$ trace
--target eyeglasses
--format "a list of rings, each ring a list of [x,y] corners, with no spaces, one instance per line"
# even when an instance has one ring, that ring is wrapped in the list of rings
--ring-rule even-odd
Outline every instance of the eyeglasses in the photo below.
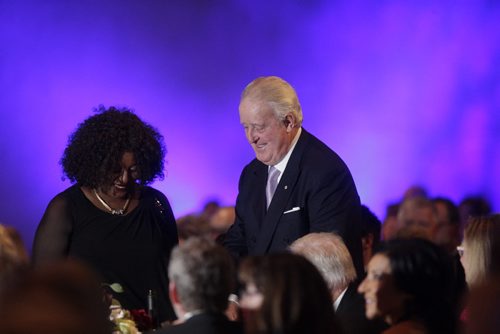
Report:
[[[462,246],[458,246],[456,247],[457,253],[458,253],[460,257],[462,257],[464,253],[464,247]]]

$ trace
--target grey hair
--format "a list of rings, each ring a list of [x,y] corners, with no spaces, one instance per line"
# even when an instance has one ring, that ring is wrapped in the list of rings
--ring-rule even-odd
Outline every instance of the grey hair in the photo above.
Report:
[[[276,76],[269,76],[265,77],[260,77],[254,80],[246,86],[241,96],[241,102],[246,98],[251,98],[260,101],[268,103],[275,113],[279,120],[284,120],[288,113],[292,113],[295,117],[298,126],[302,126],[303,116],[301,106],[294,88],[286,81]]]
[[[181,245],[175,247],[171,255],[168,275],[170,280],[175,283],[180,302],[187,312],[198,310],[217,312],[222,312],[226,309],[228,301],[228,297],[233,288],[235,276],[233,262],[227,251],[221,246],[210,240],[197,237],[193,237],[188,239]]]
[[[356,279],[356,273],[351,256],[341,237],[334,233],[320,232],[322,233],[310,233],[298,239],[290,245],[290,250],[295,253],[303,256],[315,265],[324,278],[330,290],[343,289]]]

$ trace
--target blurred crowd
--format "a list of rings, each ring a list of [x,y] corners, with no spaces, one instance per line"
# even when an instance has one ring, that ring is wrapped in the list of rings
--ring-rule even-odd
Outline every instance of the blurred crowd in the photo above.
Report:
[[[413,187],[407,190],[399,203],[389,204],[382,222],[367,207],[363,206],[362,239],[365,276],[359,277],[355,271],[351,257],[341,237],[333,233],[310,233],[292,243],[288,252],[246,257],[237,264],[222,246],[225,233],[235,220],[234,207],[219,205],[216,201],[207,202],[202,211],[177,218],[179,244],[172,252],[168,269],[170,298],[178,319],[171,323],[165,323],[156,332],[175,333],[362,333],[451,333],[484,334],[497,333],[500,317],[500,215],[493,213],[487,199],[480,197],[469,197],[457,204],[444,197],[430,197],[422,187]],[[131,333],[149,330],[140,326],[121,328],[112,322],[113,304],[97,275],[83,264],[71,259],[32,268],[28,253],[17,231],[11,227],[0,224],[0,333]]]

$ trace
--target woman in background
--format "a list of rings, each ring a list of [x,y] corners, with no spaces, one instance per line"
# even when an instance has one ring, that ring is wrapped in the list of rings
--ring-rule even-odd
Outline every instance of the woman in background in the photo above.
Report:
[[[86,119],[69,138],[69,142],[64,152],[61,162],[65,176],[75,184],[53,198],[48,206],[36,232],[33,249],[33,261],[37,265],[68,257],[79,259],[92,267],[101,277],[103,283],[119,283],[124,291],[115,296],[126,310],[146,309],[149,290],[157,295],[157,310],[161,322],[175,317],[168,298],[167,266],[171,249],[178,241],[174,216],[167,198],[160,192],[146,185],[158,178],[163,178],[165,149],[162,136],[152,127],[144,122],[130,110],[99,107],[96,114]]]
[[[463,266],[468,287],[473,290],[481,286],[491,277],[496,274],[500,274],[500,213],[494,215],[473,217],[469,218],[468,222],[465,228],[462,246],[457,247],[460,255],[460,259]],[[469,327],[469,301],[467,300],[464,308],[461,314],[460,318],[464,327]]]
[[[383,334],[441,334],[456,333],[456,319],[453,302],[453,290],[449,283],[452,278],[453,272],[451,259],[442,248],[426,240],[420,239],[394,239],[382,245],[381,249],[377,251],[368,264],[367,276],[357,290],[365,296],[365,312],[368,319],[383,318],[390,326]]]
[[[239,277],[244,287],[240,301],[247,334],[269,334],[273,333],[288,334],[318,334],[337,333],[331,296],[326,284],[321,275],[313,265],[304,258],[298,255],[285,253],[245,258],[240,266]]]
[[[465,271],[466,281],[470,288],[481,283],[491,274],[495,272],[500,274],[500,214],[487,216],[470,218],[466,226],[464,233],[463,246],[458,248],[461,255],[461,261]]]

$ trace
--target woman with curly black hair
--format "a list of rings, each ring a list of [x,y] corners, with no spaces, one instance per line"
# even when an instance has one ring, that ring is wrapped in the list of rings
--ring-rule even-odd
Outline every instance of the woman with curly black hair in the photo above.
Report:
[[[171,249],[178,241],[175,219],[167,198],[159,191],[147,186],[154,180],[163,178],[165,150],[162,136],[152,127],[141,120],[131,110],[99,107],[96,114],[86,119],[71,136],[60,163],[66,176],[75,184],[53,198],[48,206],[36,232],[33,249],[33,261],[37,265],[68,257],[76,258],[88,264],[100,274],[104,283],[119,283],[123,288],[123,292],[115,296],[125,309],[146,309],[149,290],[157,294],[157,306],[160,320],[170,320],[175,317],[168,298],[168,288],[167,267]]]

